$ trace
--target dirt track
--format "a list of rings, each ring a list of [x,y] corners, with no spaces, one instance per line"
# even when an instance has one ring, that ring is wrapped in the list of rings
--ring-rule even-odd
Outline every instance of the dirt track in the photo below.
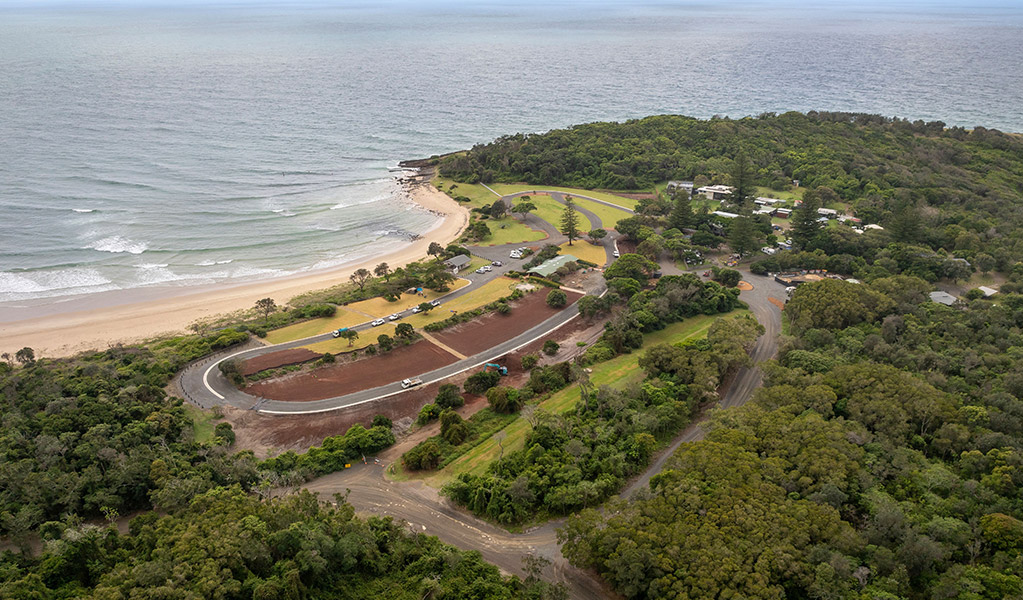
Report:
[[[385,479],[383,468],[400,457],[399,448],[394,447],[380,454],[379,462],[326,476],[310,482],[305,487],[316,492],[325,500],[337,492],[350,491],[348,499],[360,512],[392,515],[408,522],[413,530],[438,536],[443,541],[462,548],[480,551],[486,560],[511,573],[522,573],[521,557],[530,552],[552,559],[553,565],[544,576],[549,580],[566,583],[573,599],[618,598],[593,571],[584,571],[571,566],[561,555],[555,532],[562,522],[555,521],[521,534],[513,534],[481,521],[440,496],[437,491],[419,482],[394,483]],[[782,288],[765,280],[752,290],[743,292],[742,298],[766,329],[751,353],[754,361],[759,362],[772,357],[777,349],[777,337],[780,332],[780,312],[771,299],[785,294]],[[761,373],[756,367],[740,369],[721,393],[720,407],[738,406],[746,402],[760,382]],[[625,496],[642,487],[646,487],[651,476],[659,472],[670,455],[682,443],[703,439],[702,416],[678,436],[670,447],[656,458],[651,466],[621,493]]]

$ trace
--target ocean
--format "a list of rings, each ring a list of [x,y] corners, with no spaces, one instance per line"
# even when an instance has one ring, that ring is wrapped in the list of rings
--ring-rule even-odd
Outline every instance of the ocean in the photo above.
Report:
[[[217,3],[22,3],[0,0],[0,308],[95,292],[269,278],[326,268],[386,253],[436,225],[436,218],[407,201],[388,169],[399,161],[461,149],[513,132],[537,132],[597,120],[621,120],[661,113],[736,117],[791,110],[857,111],[1023,132],[1023,9],[1018,2],[957,3],[939,2],[551,2]]]

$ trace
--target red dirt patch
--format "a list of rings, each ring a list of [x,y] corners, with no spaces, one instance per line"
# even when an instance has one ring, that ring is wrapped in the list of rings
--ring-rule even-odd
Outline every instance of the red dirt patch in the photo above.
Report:
[[[737,285],[738,290],[746,291],[753,290],[755,286],[745,281],[740,281]]]
[[[299,364],[320,358],[322,355],[314,352],[305,348],[294,348],[266,354],[244,361],[241,369],[243,375],[248,376],[264,370]]]
[[[779,299],[773,297],[769,297],[768,300],[772,303],[779,307],[780,309],[784,309],[785,303],[785,302]]]
[[[404,418],[408,422],[417,415],[422,406],[433,401],[441,383],[461,384],[472,372],[465,373],[374,402],[329,412],[310,415],[268,415],[228,407],[224,409],[226,421],[231,422],[237,437],[235,448],[252,450],[259,458],[274,455],[286,450],[305,451],[311,446],[320,445],[325,437],[342,434],[354,424],[369,425],[375,415],[383,414],[397,423]],[[541,354],[542,361],[563,360],[582,350],[574,345],[574,341],[582,338],[597,338],[603,331],[602,326],[576,318],[550,335],[561,343],[563,349],[552,360]],[[509,375],[502,379],[502,385],[523,386],[528,379],[528,373],[521,369],[521,357],[529,353],[539,353],[545,337],[515,352],[499,358],[496,362],[509,367]],[[403,452],[429,436],[438,433],[435,423],[416,431],[382,454],[394,460]],[[466,405],[457,411],[464,419],[488,405],[484,396],[466,396]]]
[[[439,368],[456,361],[456,357],[430,342],[424,340],[411,345],[399,347],[385,354],[365,358],[352,362],[334,365],[262,382],[243,388],[247,393],[275,400],[298,402],[317,400],[339,396],[394,382]]]
[[[515,302],[511,314],[505,315],[493,312],[472,321],[432,334],[439,341],[465,355],[470,356],[513,338],[558,313],[560,309],[552,309],[546,305],[547,289],[540,289]],[[580,294],[566,291],[570,304],[581,298]]]

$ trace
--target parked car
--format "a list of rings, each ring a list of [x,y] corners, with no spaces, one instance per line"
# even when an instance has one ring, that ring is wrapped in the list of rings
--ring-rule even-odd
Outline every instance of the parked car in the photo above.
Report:
[[[481,267],[477,269],[474,271],[478,274],[482,274],[486,272],[484,269],[484,267]]]
[[[384,319],[377,319],[373,321],[372,321],[371,325],[375,327],[378,326],[386,324]]]
[[[441,304],[442,303],[438,300],[429,301],[431,302],[429,303],[434,307],[439,307]]]
[[[522,258],[522,256],[520,252],[516,250],[514,250],[510,252],[509,256],[514,259],[518,259]]]
[[[391,321],[395,321],[400,319],[401,315],[398,313],[393,313],[395,314],[392,314],[387,318]]]
[[[417,305],[411,309],[412,313],[417,313],[421,312],[422,309]]]
[[[618,250],[616,249],[615,249],[612,254],[614,255],[612,256],[616,258],[620,257],[620,254]]]
[[[485,265],[481,267],[481,268],[483,272],[491,272],[493,269],[493,267],[489,265]]]
[[[491,263],[493,267],[494,266],[499,267],[503,266],[503,263],[500,261],[496,260]]]

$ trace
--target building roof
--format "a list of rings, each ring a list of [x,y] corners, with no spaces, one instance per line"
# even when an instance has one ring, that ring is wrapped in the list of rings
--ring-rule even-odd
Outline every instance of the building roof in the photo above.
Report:
[[[818,214],[823,215],[836,215],[838,214],[837,210],[833,209],[823,208],[818,208],[817,210]]]
[[[998,293],[998,290],[987,286],[980,286],[976,288],[983,292],[986,297],[988,297]]]
[[[756,200],[769,204],[774,204],[785,203],[785,201],[780,199],[773,198],[767,197],[757,197]]]
[[[467,265],[471,262],[471,256],[460,254],[444,261],[444,264],[452,268],[459,268],[463,267]]]
[[[866,224],[868,225],[864,225],[864,229],[884,230],[885,229],[881,226],[876,224]]]
[[[943,291],[934,291],[929,293],[930,301],[950,306],[952,306],[958,300],[955,296]]]
[[[776,213],[790,214],[793,212],[792,209],[783,208],[774,209]]]
[[[728,212],[722,211],[715,211],[711,214],[724,218],[736,218],[740,216],[735,213]]]
[[[546,277],[550,275],[569,262],[578,261],[578,259],[571,255],[560,255],[546,261],[543,263],[529,270],[529,272],[537,274]]]
[[[710,192],[713,193],[717,193],[732,194],[732,188],[728,186],[722,185],[712,185],[710,186],[705,186],[698,189],[697,188],[697,192],[704,193]]]

